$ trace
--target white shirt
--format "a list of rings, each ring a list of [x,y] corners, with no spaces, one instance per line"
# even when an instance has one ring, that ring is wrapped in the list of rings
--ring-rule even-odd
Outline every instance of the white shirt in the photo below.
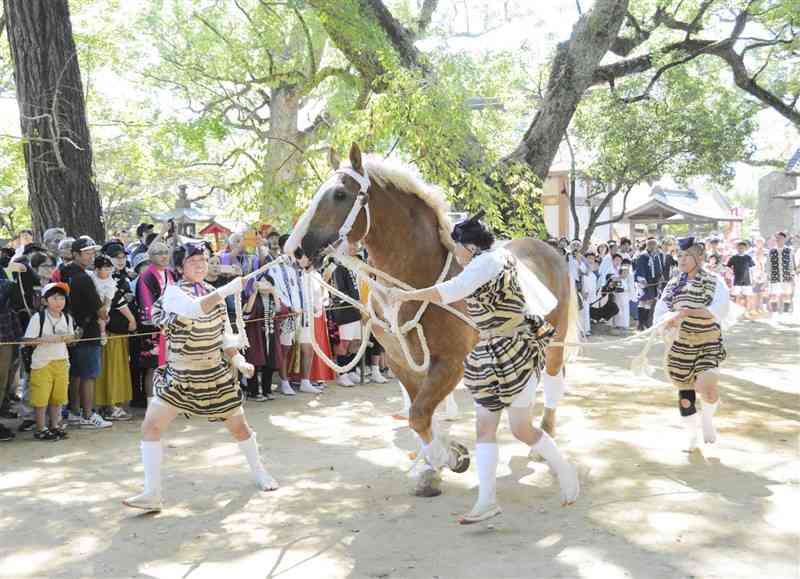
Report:
[[[94,271],[90,271],[89,274],[95,286],[102,303],[112,303],[116,294],[117,288],[117,281],[111,276],[105,279],[100,279]]]
[[[459,301],[471,295],[479,288],[498,276],[502,271],[510,252],[502,248],[497,248],[483,253],[473,258],[461,273],[449,280],[435,286],[442,299],[442,303],[447,304]],[[557,300],[547,287],[524,264],[520,263],[517,271],[519,284],[525,299],[527,314],[545,316],[557,306]]]
[[[720,325],[725,328],[731,325],[734,320],[729,319],[730,302],[729,295],[729,291],[723,278],[718,274],[711,274],[715,276],[717,281],[714,295],[711,304],[706,307]],[[654,312],[654,323],[658,323],[669,311],[662,294],[662,296],[657,303]]]
[[[44,315],[45,319],[41,335],[42,337],[58,335],[74,335],[74,329],[71,316],[68,322],[66,314],[62,313],[59,318],[53,318],[46,310],[40,313],[35,313],[30,320],[24,336],[25,338],[38,339],[40,327],[40,315]],[[67,360],[69,356],[66,343],[41,344],[35,347],[32,356],[31,369],[42,368],[52,361],[61,360]]]
[[[279,264],[272,276],[275,282],[275,286],[281,301],[285,306],[291,309],[301,309],[300,280],[301,276],[296,268],[285,264]]]
[[[501,249],[487,251],[474,257],[461,273],[455,277],[436,286],[444,304],[448,304],[462,300],[471,295],[479,288],[499,275],[505,264],[507,252]]]

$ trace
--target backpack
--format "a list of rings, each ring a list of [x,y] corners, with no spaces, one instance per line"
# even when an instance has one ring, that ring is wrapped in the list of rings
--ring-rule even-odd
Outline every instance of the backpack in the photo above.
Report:
[[[30,375],[32,368],[32,356],[37,345],[25,345],[20,348],[20,356],[21,362],[28,375]],[[43,334],[43,330],[45,322],[45,316],[44,309],[38,310],[39,322],[40,322],[39,327],[38,338],[41,338]],[[68,327],[70,323],[70,316],[66,311],[62,313],[64,314]]]

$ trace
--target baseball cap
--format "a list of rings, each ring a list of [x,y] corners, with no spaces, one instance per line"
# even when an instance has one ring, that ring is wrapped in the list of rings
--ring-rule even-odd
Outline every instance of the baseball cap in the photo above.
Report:
[[[42,297],[46,299],[50,295],[53,293],[60,293],[66,297],[70,294],[70,288],[66,283],[58,282],[46,284],[42,289]]]
[[[144,233],[154,228],[154,225],[149,223],[142,223],[137,226],[136,233],[137,233],[137,237],[141,237]]]
[[[115,257],[121,254],[127,255],[127,252],[124,246],[120,243],[116,241],[111,241],[103,245],[102,249],[103,253],[111,257]]]
[[[145,251],[134,256],[132,263],[132,268],[136,271],[141,266],[150,262],[149,257]]]
[[[97,250],[101,249],[101,246],[97,245],[95,241],[89,237],[85,236],[75,240],[72,244],[71,249],[73,253],[78,253],[83,251],[92,250]]]

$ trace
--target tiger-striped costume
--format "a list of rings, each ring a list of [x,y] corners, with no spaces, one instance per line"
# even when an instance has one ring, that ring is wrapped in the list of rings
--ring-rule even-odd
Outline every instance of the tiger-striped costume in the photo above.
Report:
[[[184,412],[212,419],[223,419],[237,412],[242,405],[243,395],[238,385],[232,365],[223,354],[222,346],[228,313],[224,301],[216,305],[212,311],[195,319],[187,319],[164,310],[159,299],[153,306],[152,319],[154,324],[164,329],[168,342],[168,360],[166,366],[157,370],[154,376],[154,392],[158,398]],[[196,285],[186,282],[180,282],[179,287],[192,297],[211,293],[215,289],[206,283]]]
[[[514,398],[522,392],[534,374],[538,378],[545,363],[545,349],[554,333],[554,328],[540,316],[525,315],[525,301],[517,275],[517,260],[510,254],[506,254],[505,263],[499,275],[479,288],[465,299],[468,313],[480,329],[481,334],[480,341],[465,361],[464,385],[469,389],[477,403],[492,411],[499,411],[511,404]]]
[[[670,343],[669,339],[665,362],[667,373],[675,384],[692,386],[696,376],[704,371],[717,369],[726,356],[720,324],[713,318],[703,318],[689,317],[684,319]],[[689,279],[685,273],[669,281],[661,298],[670,312],[686,308],[706,308],[712,304],[718,283],[723,283],[718,276],[701,269],[694,278]]]

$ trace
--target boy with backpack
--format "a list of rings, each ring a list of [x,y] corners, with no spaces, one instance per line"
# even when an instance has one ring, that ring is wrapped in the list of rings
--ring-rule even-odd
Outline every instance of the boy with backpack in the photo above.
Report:
[[[74,338],[74,324],[70,316],[64,311],[69,290],[69,285],[62,283],[49,283],[42,290],[42,297],[45,307],[31,317],[23,340],[31,343],[23,354],[24,363],[30,364],[30,399],[35,412],[36,428],[33,438],[44,441],[52,441],[67,438],[66,430],[61,424],[60,407],[67,402],[69,378],[69,356],[66,344]],[[48,430],[46,415],[49,415],[50,425]]]

